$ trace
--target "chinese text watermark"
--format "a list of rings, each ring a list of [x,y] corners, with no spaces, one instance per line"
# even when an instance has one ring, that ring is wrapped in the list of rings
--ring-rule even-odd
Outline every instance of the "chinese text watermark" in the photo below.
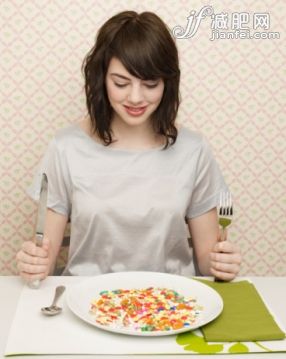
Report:
[[[268,31],[270,28],[270,14],[266,12],[264,13],[255,13],[252,15],[248,12],[234,12],[230,14],[224,12],[218,13],[214,13],[213,7],[209,5],[202,7],[199,13],[193,10],[187,18],[187,24],[185,28],[179,25],[175,26],[172,31],[174,36],[179,39],[185,39],[192,38],[197,32],[202,21],[208,17],[211,19],[211,35],[210,40],[213,41],[219,39],[280,39],[280,33]],[[252,23],[252,29],[250,26]]]

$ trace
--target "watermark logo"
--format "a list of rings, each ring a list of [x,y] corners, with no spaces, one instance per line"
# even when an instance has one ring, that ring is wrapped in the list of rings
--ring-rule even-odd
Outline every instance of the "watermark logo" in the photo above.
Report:
[[[188,39],[193,37],[197,32],[201,23],[208,17],[211,21],[211,36],[209,40],[213,41],[220,39],[280,39],[280,33],[268,31],[270,28],[270,13],[255,13],[251,15],[249,12],[234,12],[230,14],[225,12],[215,13],[213,7],[209,5],[203,7],[197,12],[192,10],[187,18],[187,23],[185,27],[178,25],[173,28],[172,33],[178,39]]]

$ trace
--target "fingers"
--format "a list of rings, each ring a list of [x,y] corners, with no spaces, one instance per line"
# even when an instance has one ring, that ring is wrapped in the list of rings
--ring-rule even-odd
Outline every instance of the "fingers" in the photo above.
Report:
[[[216,278],[220,279],[224,281],[230,281],[234,279],[236,277],[237,273],[231,272],[223,272],[216,270],[213,268],[211,268],[211,274]]]
[[[38,265],[46,265],[49,263],[49,259],[48,256],[44,257],[34,256],[32,256],[23,251],[21,251],[17,253],[16,258],[19,262],[21,262],[25,264]]]
[[[223,280],[228,281],[234,279],[237,274],[239,273],[241,261],[241,256],[240,251],[238,246],[233,243],[226,241],[216,243],[210,255],[210,269],[212,274],[216,277]]]
[[[239,272],[240,266],[240,262],[239,258],[235,258],[234,260],[228,258],[226,262],[220,261],[211,261],[211,268],[217,271],[237,274]]]
[[[44,237],[43,240],[42,245],[42,249],[46,250],[48,253],[50,246],[50,242],[48,238]]]
[[[49,272],[48,270],[48,266],[34,266],[27,264],[26,264],[19,262],[17,265],[17,267],[19,275],[27,281],[30,282],[37,280],[41,280],[47,277]]]
[[[46,248],[36,246],[32,241],[26,241],[28,242],[24,242],[22,246],[22,251],[27,254],[31,256],[40,257],[44,258],[48,256],[48,252],[46,249]]]
[[[41,247],[36,246],[32,241],[24,242],[21,249],[16,256],[18,273],[19,273],[21,277],[28,281],[32,281],[44,279],[48,275],[49,271],[50,258],[49,257],[49,240],[44,238],[43,241],[43,246]]]
[[[42,280],[43,279],[47,277],[49,270],[48,272],[49,265],[47,264],[42,265],[40,264],[34,265],[36,264],[31,264],[20,261],[18,261],[17,266],[18,272],[21,277],[28,281]]]
[[[19,262],[17,266],[19,272],[23,272],[31,274],[38,274],[45,273],[47,268],[47,265],[35,265],[27,263]]]
[[[214,245],[213,250],[213,252],[222,253],[220,252],[227,253],[240,253],[240,248],[235,244],[228,241],[224,241],[222,242],[218,242]]]

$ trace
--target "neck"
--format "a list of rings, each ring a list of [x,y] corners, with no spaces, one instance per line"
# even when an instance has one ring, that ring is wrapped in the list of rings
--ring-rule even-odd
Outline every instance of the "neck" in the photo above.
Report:
[[[133,149],[144,149],[148,148],[157,147],[164,144],[163,139],[159,135],[155,134],[150,121],[144,123],[139,125],[130,126],[127,124],[119,120],[115,117],[112,122],[111,127],[114,139],[113,147],[121,147]]]

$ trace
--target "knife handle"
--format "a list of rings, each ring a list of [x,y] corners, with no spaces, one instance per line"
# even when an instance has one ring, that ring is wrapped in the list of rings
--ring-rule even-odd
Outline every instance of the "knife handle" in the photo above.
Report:
[[[36,232],[35,242],[36,246],[42,247],[40,246],[42,246],[43,238],[43,234],[37,233]],[[38,278],[37,280],[30,282],[28,282],[28,286],[32,289],[38,289],[40,286],[40,282],[41,282]]]
[[[43,240],[43,236],[44,237],[42,233],[36,233],[35,240],[35,242],[36,246],[41,247],[42,247]]]

